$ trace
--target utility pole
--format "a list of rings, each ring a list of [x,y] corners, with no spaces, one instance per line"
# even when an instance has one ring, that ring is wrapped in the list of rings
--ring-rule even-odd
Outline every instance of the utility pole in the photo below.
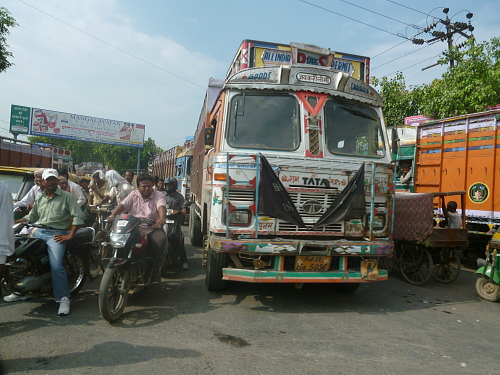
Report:
[[[428,40],[413,38],[412,41],[413,44],[421,45],[425,43],[429,44],[438,41],[447,41],[449,62],[450,68],[454,68],[455,62],[451,57],[451,50],[453,46],[453,36],[458,33],[468,39],[467,40],[473,37],[472,31],[475,29],[471,24],[472,13],[467,13],[466,18],[468,19],[468,23],[462,22],[451,22],[451,20],[448,16],[449,8],[444,8],[442,12],[446,15],[446,19],[438,19],[422,31],[424,33],[428,33],[434,37]],[[446,29],[446,32],[437,30],[431,31],[440,23],[444,25]],[[465,46],[466,42],[464,42],[454,47],[459,48]],[[434,64],[421,70],[424,70],[439,64]],[[466,34],[468,30],[471,34]]]

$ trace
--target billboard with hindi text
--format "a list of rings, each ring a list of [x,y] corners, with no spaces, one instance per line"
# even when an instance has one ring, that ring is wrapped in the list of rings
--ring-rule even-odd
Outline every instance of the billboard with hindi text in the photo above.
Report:
[[[51,137],[116,145],[143,148],[145,133],[145,125],[120,121],[67,113],[37,108],[31,108],[30,115],[30,125],[29,134],[39,136]]]

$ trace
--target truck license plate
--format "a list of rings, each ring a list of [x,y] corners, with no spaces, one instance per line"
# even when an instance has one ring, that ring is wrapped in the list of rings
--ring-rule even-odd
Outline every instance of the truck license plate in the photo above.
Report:
[[[378,276],[379,276],[378,267],[378,262],[375,258],[374,260],[363,260],[361,263],[361,269],[362,279],[365,280],[377,280]]]
[[[331,257],[327,256],[296,256],[295,267],[295,271],[327,271],[330,267]]]

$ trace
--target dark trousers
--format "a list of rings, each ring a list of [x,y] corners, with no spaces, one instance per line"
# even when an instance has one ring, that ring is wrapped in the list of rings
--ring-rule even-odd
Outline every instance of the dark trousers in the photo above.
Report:
[[[148,234],[148,249],[151,256],[155,261],[156,264],[158,264],[161,255],[165,250],[167,239],[165,232],[161,228],[157,228]]]
[[[175,222],[175,235],[171,237],[172,236],[169,236],[169,240],[173,242],[173,246],[178,250],[179,257],[182,264],[187,262],[187,257],[185,248],[184,243],[184,237],[182,233],[181,224],[184,220],[184,215],[181,214],[174,218]]]

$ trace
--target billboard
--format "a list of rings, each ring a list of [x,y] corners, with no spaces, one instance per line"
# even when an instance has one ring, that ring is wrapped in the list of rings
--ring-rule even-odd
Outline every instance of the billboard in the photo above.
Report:
[[[30,116],[31,108],[29,107],[19,106],[15,105],[11,105],[10,132],[14,134],[29,134]]]
[[[69,139],[74,140],[142,148],[143,147],[145,132],[145,125],[80,115],[35,108],[16,106],[12,106],[11,124],[14,119],[17,123],[20,118],[13,118],[14,115],[21,117],[20,112],[21,109],[29,109],[30,118],[27,122],[26,111],[23,112],[23,121],[29,123],[29,134],[39,136]]]

